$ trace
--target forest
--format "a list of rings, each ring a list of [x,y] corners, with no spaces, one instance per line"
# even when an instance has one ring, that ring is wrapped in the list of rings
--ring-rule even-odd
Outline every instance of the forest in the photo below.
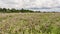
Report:
[[[7,8],[9,9],[4,8],[0,8],[0,13],[28,13],[29,12],[30,13],[39,12],[41,11],[36,11],[28,10],[21,8],[23,9],[17,9],[13,8],[11,9]]]

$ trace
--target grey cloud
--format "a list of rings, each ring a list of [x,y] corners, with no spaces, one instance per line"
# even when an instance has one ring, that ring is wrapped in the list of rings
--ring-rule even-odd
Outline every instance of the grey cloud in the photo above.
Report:
[[[54,8],[60,7],[60,0],[0,0],[0,7],[13,8],[35,8],[33,7],[38,8],[44,8],[42,7]]]

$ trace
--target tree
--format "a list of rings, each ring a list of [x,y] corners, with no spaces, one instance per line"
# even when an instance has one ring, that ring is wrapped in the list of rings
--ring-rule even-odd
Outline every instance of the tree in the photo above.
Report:
[[[5,8],[3,8],[3,12],[6,12],[7,9]]]

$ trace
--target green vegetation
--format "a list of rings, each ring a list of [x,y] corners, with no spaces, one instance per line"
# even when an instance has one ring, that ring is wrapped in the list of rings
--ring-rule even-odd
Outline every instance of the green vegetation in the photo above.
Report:
[[[60,13],[0,13],[0,34],[60,34],[60,14],[59,16]]]
[[[20,13],[18,12],[24,13],[31,12],[31,13],[35,11],[29,10],[22,9],[20,10],[16,9],[12,8],[12,9],[0,8],[0,12],[5,13]]]

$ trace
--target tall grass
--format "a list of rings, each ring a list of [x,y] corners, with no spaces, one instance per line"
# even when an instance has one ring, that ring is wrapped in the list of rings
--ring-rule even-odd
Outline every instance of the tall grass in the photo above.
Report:
[[[0,13],[0,34],[60,34],[60,14],[59,16],[60,13]]]

